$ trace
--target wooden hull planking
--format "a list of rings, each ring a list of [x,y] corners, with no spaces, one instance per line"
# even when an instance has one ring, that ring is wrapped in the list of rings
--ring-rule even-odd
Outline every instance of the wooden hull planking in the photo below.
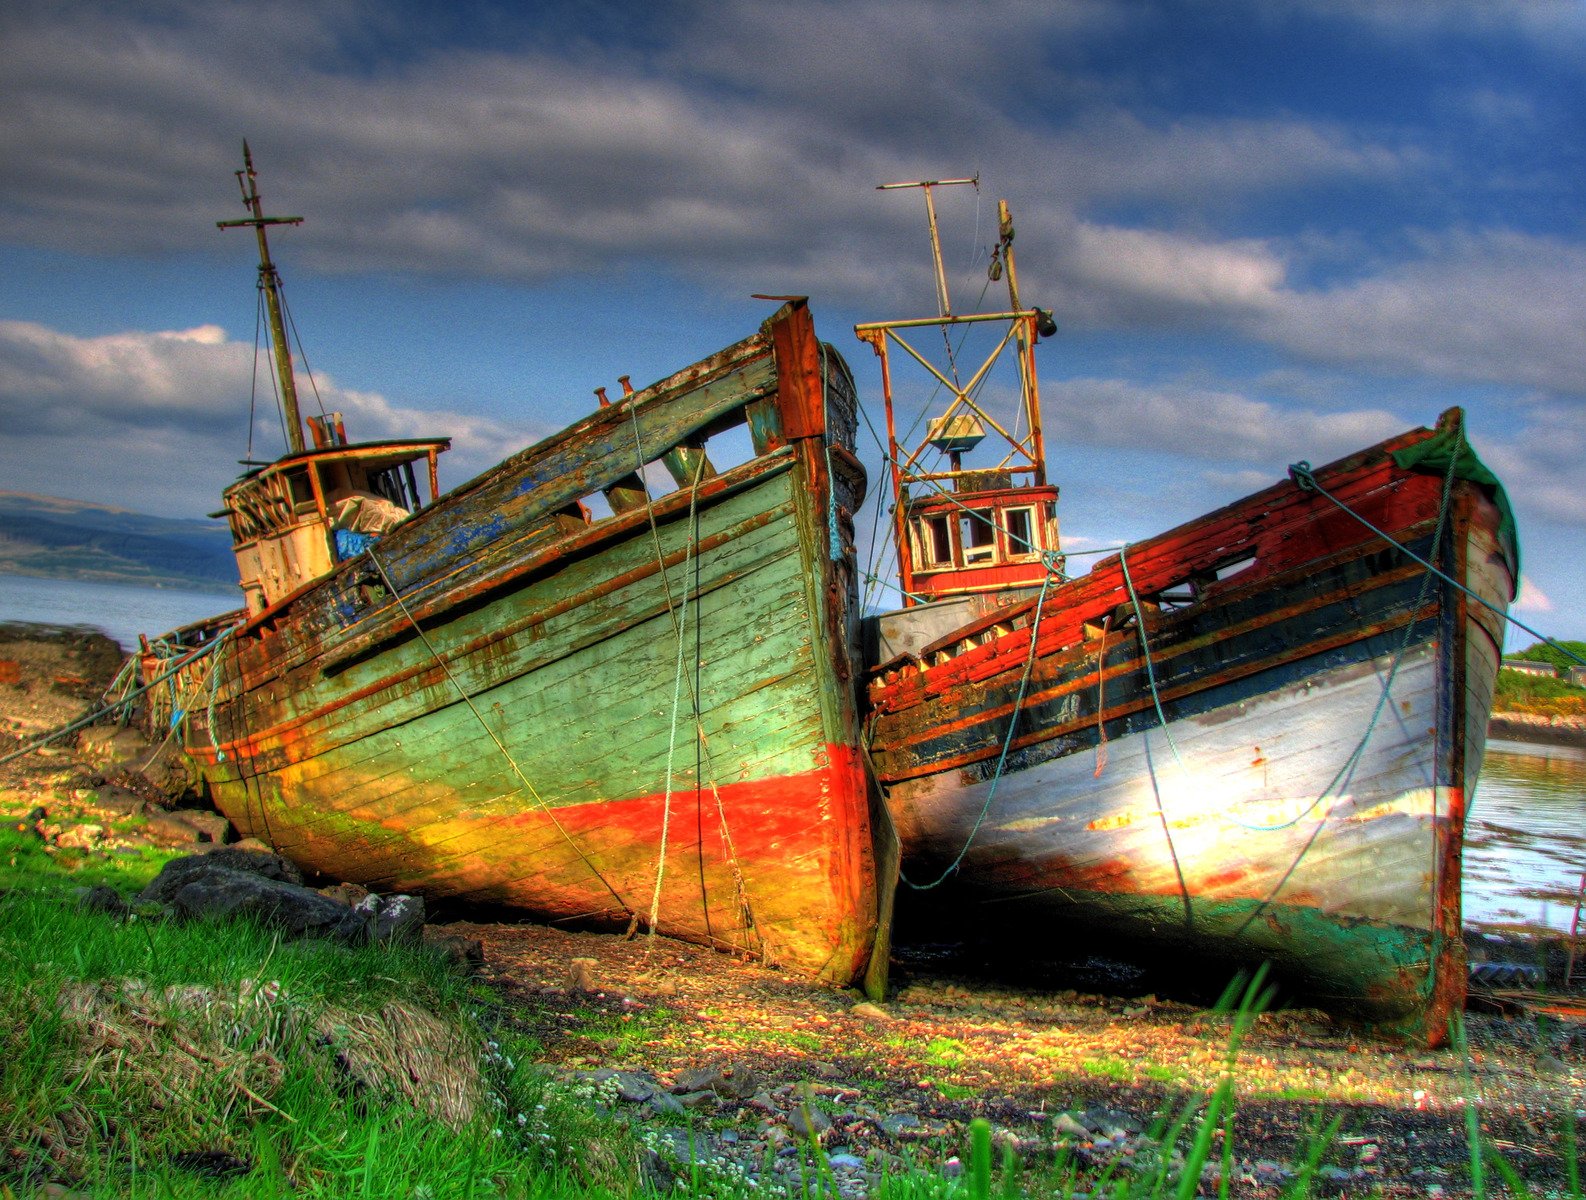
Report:
[[[847,984],[864,970],[876,931],[876,886],[865,770],[859,757],[851,662],[857,652],[851,516],[863,487],[862,471],[844,470],[857,402],[816,342],[806,309],[792,305],[757,335],[519,454],[395,528],[372,549],[249,623],[191,681],[186,743],[225,815],[309,868],[376,888],[516,906],[554,920],[649,924],[668,934],[755,954],[792,969]],[[636,466],[664,457],[679,490],[591,522],[571,506],[602,490],[633,486]],[[756,450],[750,461],[719,474],[703,462],[705,437],[745,424]]]
[[[1458,877],[1465,807],[1477,774],[1501,642],[1501,618],[1432,577],[1321,497],[1282,485],[1128,550],[1129,573],[1145,608],[1151,670],[1167,724],[1158,716],[1137,629],[1117,627],[1134,609],[1117,559],[1048,591],[1024,702],[1016,702],[1029,651],[1034,606],[993,617],[880,670],[871,683],[870,749],[903,845],[905,869],[916,882],[935,878],[962,857],[948,887],[971,903],[982,925],[1080,932],[1093,939],[1245,965],[1267,960],[1310,997],[1390,1030],[1436,1043],[1464,998]],[[1394,468],[1387,452],[1418,438],[1412,434],[1317,472],[1324,487],[1425,558],[1431,551],[1444,480]],[[1512,591],[1512,554],[1499,544],[1497,508],[1477,486],[1456,481],[1438,565],[1502,611]],[[995,768],[1017,704],[1020,719],[1000,776]],[[1183,600],[1178,608],[1158,608],[1164,592]],[[1240,568],[1218,581],[1215,567]]]

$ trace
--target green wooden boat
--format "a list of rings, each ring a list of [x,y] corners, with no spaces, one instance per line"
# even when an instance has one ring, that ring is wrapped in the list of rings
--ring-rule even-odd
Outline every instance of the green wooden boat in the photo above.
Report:
[[[843,359],[817,340],[808,307],[795,299],[737,344],[595,412],[446,495],[435,496],[435,459],[445,440],[347,444],[335,416],[308,424],[316,444],[304,445],[294,403],[287,420],[296,438],[286,456],[254,469],[224,492],[247,606],[243,612],[148,643],[148,677],[185,663],[172,682],[186,750],[220,808],[244,834],[260,837],[308,869],[380,890],[512,906],[554,921],[649,929],[754,956],[842,984],[864,972],[876,937],[878,888],[867,775],[856,748],[857,611],[851,520],[866,480],[851,451],[858,401]],[[240,175],[279,345],[284,345],[263,217],[251,164]],[[422,496],[415,467],[428,463],[430,489]]]

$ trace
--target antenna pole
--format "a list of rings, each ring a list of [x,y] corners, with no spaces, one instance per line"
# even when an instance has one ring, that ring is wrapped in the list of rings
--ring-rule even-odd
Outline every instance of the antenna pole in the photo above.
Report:
[[[944,318],[952,316],[948,286],[940,244],[938,225],[932,190],[936,186],[973,185],[978,189],[978,175],[972,178],[907,182],[878,185],[877,190],[891,190],[905,188],[921,188],[924,193],[933,256],[939,313]]]
[[[259,287],[265,294],[277,372],[280,381],[290,452],[297,455],[306,449],[299,409],[290,349],[283,321],[279,275],[271,259],[265,230],[268,225],[295,225],[303,223],[301,217],[264,217],[250,150],[246,140],[243,144],[245,168],[235,172],[241,190],[243,203],[253,216],[247,219],[216,222],[219,229],[248,226],[255,229],[260,254]]]

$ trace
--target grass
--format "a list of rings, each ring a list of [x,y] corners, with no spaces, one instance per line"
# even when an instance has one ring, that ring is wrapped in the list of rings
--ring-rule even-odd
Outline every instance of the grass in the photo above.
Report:
[[[636,1140],[530,1067],[539,1047],[498,1022],[489,995],[462,978],[435,952],[372,947],[354,950],[318,941],[283,942],[270,930],[248,923],[189,926],[135,919],[122,923],[78,910],[71,889],[80,876],[50,860],[0,900],[0,1194],[30,1195],[41,1182],[58,1179],[96,1195],[155,1196],[475,1197],[622,1197],[634,1194],[641,1151]],[[223,1182],[198,1172],[205,1165],[237,1176]]]
[[[601,1085],[557,1083],[532,1065],[541,1047],[509,1027],[491,994],[424,949],[347,948],[315,941],[286,942],[255,924],[180,926],[143,919],[120,923],[78,910],[71,889],[96,872],[130,890],[150,863],[66,864],[24,842],[11,842],[19,885],[0,896],[0,1197],[31,1195],[48,1180],[91,1194],[137,1197],[520,1197],[551,1200],[648,1200],[657,1193],[641,1165],[666,1149],[657,1129],[623,1125]],[[1105,1196],[1112,1200],[1192,1200],[1208,1165],[1221,1165],[1216,1195],[1229,1196],[1238,1132],[1237,1087],[1240,1047],[1268,998],[1259,974],[1225,998],[1230,1030],[1223,1075],[1210,1091],[1186,1091],[1140,1138],[1130,1165],[1084,1157],[1083,1146],[1025,1160],[993,1145],[991,1126],[971,1121],[957,1176],[921,1159],[891,1172],[869,1191],[876,1200],[1012,1200],[1017,1196]],[[1532,1194],[1502,1154],[1482,1137],[1474,1105],[1468,1107],[1469,1183],[1476,1196]],[[745,1200],[767,1193],[734,1167],[674,1161],[678,1192],[710,1200]],[[1337,1134],[1338,1121],[1317,1123],[1282,1200],[1311,1194]],[[799,1200],[831,1200],[836,1181],[820,1147],[810,1144],[791,1194]],[[609,1025],[592,1012],[593,1034],[614,1049],[661,1031],[668,1014],[654,1010],[636,1021]],[[1175,1083],[1173,1070],[1104,1057],[1084,1061],[1087,1075]],[[923,1047],[924,1058],[944,1072],[962,1065],[971,1053],[957,1038],[935,1038]],[[1568,1196],[1583,1200],[1572,1124],[1559,1137]],[[948,1098],[976,1098],[977,1089],[933,1083]],[[203,1166],[234,1168],[230,1179],[205,1177]]]
[[[1519,712],[1550,716],[1586,716],[1586,689],[1575,686],[1562,679],[1540,677],[1513,670],[1499,670],[1493,704],[1495,712]]]

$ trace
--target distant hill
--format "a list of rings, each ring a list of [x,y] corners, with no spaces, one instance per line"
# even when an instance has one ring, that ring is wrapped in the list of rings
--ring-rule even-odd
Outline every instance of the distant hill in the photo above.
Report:
[[[237,580],[229,533],[223,522],[155,517],[120,508],[58,498],[0,491],[0,572],[55,578],[129,583],[234,592]]]

